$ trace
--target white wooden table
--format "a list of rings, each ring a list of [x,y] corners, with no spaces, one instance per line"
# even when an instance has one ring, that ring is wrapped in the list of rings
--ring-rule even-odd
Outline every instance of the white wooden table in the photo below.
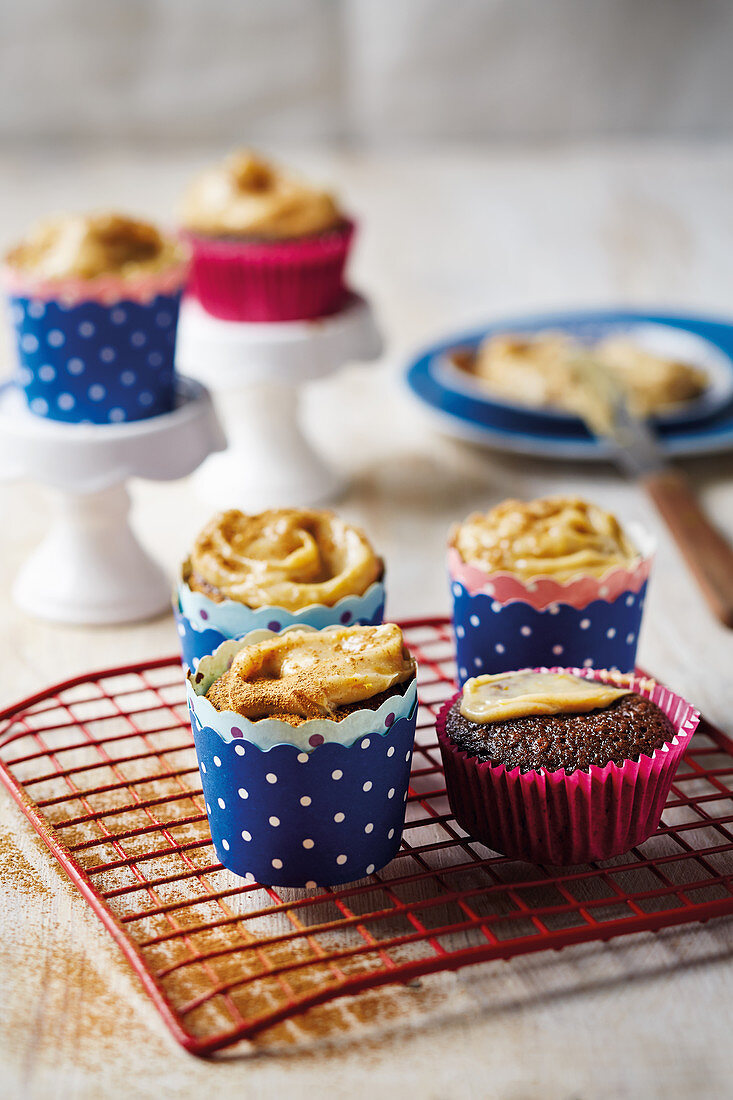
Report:
[[[364,222],[353,281],[374,297],[390,346],[382,365],[356,368],[311,389],[307,425],[324,452],[352,478],[340,510],[363,524],[387,560],[391,617],[448,612],[442,549],[450,521],[508,496],[574,490],[656,529],[661,542],[641,641],[640,660],[729,731],[733,730],[733,636],[711,620],[676,551],[639,493],[609,469],[505,459],[436,436],[401,386],[398,370],[414,347],[501,313],[539,308],[613,304],[664,306],[732,313],[733,148],[678,147],[488,154],[461,151],[382,157],[299,157],[304,167],[336,179]],[[733,920],[483,966],[426,980],[435,1010],[428,1026],[406,1033],[389,1020],[379,1042],[342,1044],[279,1057],[230,1055],[216,1064],[196,1060],[175,1047],[118,952],[12,804],[0,792],[0,1097],[133,1097],[319,1095],[461,1097],[730,1096],[730,1006],[733,993]],[[117,629],[67,629],[27,620],[9,604],[9,581],[47,525],[46,499],[42,490],[26,485],[0,488],[2,663],[0,706],[81,671],[175,652],[176,636],[171,618]],[[33,160],[6,162],[0,235],[7,244],[38,214],[57,208],[116,205],[164,218],[198,158],[175,156],[52,162]],[[145,543],[172,571],[208,512],[185,483],[134,485],[135,521]],[[688,469],[715,521],[733,538],[733,455],[689,462]]]

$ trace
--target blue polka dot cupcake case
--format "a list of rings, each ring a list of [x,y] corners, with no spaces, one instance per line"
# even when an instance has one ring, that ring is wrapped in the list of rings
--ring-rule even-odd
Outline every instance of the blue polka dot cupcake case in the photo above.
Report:
[[[399,718],[385,733],[379,731],[349,747],[330,742],[309,753],[283,743],[265,752],[245,740],[222,744],[219,733],[211,727],[198,725],[194,714],[192,721],[206,807],[214,845],[219,860],[237,875],[262,884],[295,887],[331,886],[360,879],[383,867],[395,857],[401,844],[414,734],[415,718]]]
[[[181,292],[157,296],[145,303],[122,300],[113,308],[91,301],[68,305],[34,298],[13,296],[9,299],[18,355],[17,379],[31,411],[38,415],[73,423],[86,422],[101,424],[140,420],[172,411],[175,398],[175,339]]]
[[[481,593],[472,594],[457,582],[453,582],[453,610],[459,685],[473,676],[498,673],[513,668],[535,667],[542,661],[566,659],[579,667],[607,668],[624,672],[633,672],[647,585],[645,580],[638,590],[625,592],[614,600],[598,599],[581,608],[557,602],[546,608],[536,608],[531,603],[516,600],[504,605],[490,595]]]
[[[629,525],[629,546],[633,546],[633,559],[592,572],[577,572],[560,580],[550,574],[526,576],[505,572],[493,572],[465,560],[453,541],[449,547],[448,570],[453,609],[458,681],[462,685],[470,677],[513,669],[563,663],[580,667],[608,668],[633,673],[654,546],[652,538],[639,526]]]
[[[183,666],[185,670],[196,670],[202,658],[213,653],[221,644],[229,639],[218,630],[209,628],[199,629],[193,626],[192,622],[182,613],[177,595],[174,593],[173,612],[179,638]]]
[[[137,275],[101,274],[87,279],[71,275],[48,278],[6,264],[3,275],[17,353],[16,380],[33,414],[65,422],[104,424],[140,420],[170,412],[175,405],[175,344],[179,307],[188,265],[173,249],[170,261],[161,270],[141,271]],[[88,227],[69,256],[79,262],[85,247],[89,248],[92,218],[80,220]],[[125,226],[144,225],[124,219]]]
[[[275,635],[270,631],[255,631],[241,642],[227,641],[212,655],[205,657],[187,679],[188,701],[208,819],[219,860],[234,873],[261,884],[300,887],[335,885],[365,877],[387,864],[399,851],[403,829],[417,713],[416,683],[413,676],[402,693],[389,696],[376,710],[357,709],[339,721],[312,719],[295,726],[275,718],[252,722],[235,711],[217,710],[204,695],[243,646]]]

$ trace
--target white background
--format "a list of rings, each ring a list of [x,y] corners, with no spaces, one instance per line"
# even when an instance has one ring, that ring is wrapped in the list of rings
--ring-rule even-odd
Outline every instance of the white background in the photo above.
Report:
[[[727,136],[733,132],[733,83],[731,76],[733,5],[725,0],[2,0],[0,55],[0,140],[8,146],[44,142],[46,150],[80,142],[119,147],[119,143],[232,143],[240,140],[398,145],[420,142],[562,140],[616,135]]]

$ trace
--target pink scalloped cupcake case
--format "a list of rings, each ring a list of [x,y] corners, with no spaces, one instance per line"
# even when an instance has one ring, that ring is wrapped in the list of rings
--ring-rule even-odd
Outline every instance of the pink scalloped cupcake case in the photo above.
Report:
[[[651,679],[587,669],[553,668],[548,671],[561,671],[624,686],[658,704],[676,728],[676,736],[651,755],[619,764],[611,763],[573,772],[536,770],[526,772],[477,760],[456,747],[446,733],[445,718],[460,692],[447,701],[438,714],[436,725],[450,805],[459,825],[473,838],[494,850],[522,860],[564,866],[608,859],[641,844],[657,829],[677,768],[699,723],[700,713],[687,701]]]

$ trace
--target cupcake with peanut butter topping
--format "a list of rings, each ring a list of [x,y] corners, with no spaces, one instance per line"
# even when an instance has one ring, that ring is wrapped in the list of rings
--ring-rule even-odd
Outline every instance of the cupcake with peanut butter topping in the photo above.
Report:
[[[190,289],[206,311],[225,320],[265,322],[316,318],[338,310],[346,298],[344,268],[355,228],[330,194],[299,179],[247,149],[237,151],[200,174],[187,189],[181,208],[182,225],[194,252]]]
[[[527,502],[509,499],[484,514],[472,514],[450,532],[448,564],[454,610],[459,679],[462,683],[470,676],[564,661],[582,667],[633,669],[652,552],[650,538],[641,530],[626,531],[612,514],[580,498],[558,496]]]
[[[331,627],[321,631],[295,625],[277,633],[259,629],[242,639],[225,642],[187,677],[188,701],[211,832],[218,856],[230,870],[268,885],[308,886],[333,885],[369,875],[393,858],[400,846],[417,712],[416,667],[397,625]]]
[[[305,624],[319,629],[333,625],[375,625],[382,621],[385,597],[383,561],[376,554],[365,534],[330,511],[311,509],[277,509],[250,516],[234,509],[216,515],[202,530],[183,566],[175,600],[185,663],[192,667],[224,640],[240,637],[261,626],[277,632],[288,625]]]
[[[179,305],[188,264],[186,247],[149,223],[114,213],[64,215],[41,222],[5,256],[4,281],[15,331],[19,364],[18,378],[32,413],[72,422],[113,423],[142,419],[172,410],[175,398],[174,350]]]
[[[461,692],[442,707],[436,723],[449,801],[457,821],[471,836],[495,850],[520,859],[562,865],[608,859],[644,842],[657,828],[676,770],[697,726],[700,716],[690,704],[652,680],[605,671],[557,668],[514,671],[468,679]]]

